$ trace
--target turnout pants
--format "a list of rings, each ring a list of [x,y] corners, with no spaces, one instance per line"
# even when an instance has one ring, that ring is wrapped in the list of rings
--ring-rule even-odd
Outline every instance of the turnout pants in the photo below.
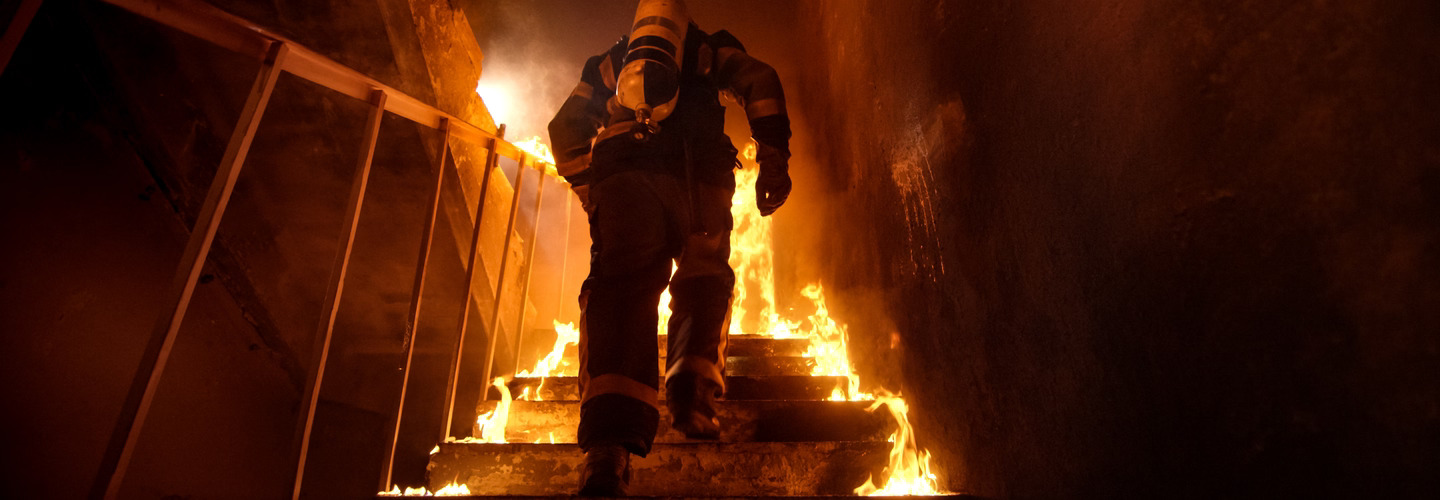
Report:
[[[670,288],[672,314],[668,324],[666,379],[692,376],[710,380],[724,391],[723,367],[730,305],[735,278],[728,261],[733,180],[724,185],[696,182],[690,190],[682,177],[651,171],[628,171],[610,175],[590,187],[588,212],[592,242],[591,268],[580,294],[580,383],[582,407],[577,439],[582,449],[618,444],[643,457],[650,450],[658,428],[658,302],[667,284]],[[672,278],[672,260],[677,268]]]

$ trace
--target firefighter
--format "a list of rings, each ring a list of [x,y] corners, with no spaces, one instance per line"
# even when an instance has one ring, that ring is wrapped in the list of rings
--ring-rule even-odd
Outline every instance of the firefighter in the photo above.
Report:
[[[568,180],[588,215],[592,242],[591,270],[580,291],[580,382],[582,405],[577,441],[586,454],[580,494],[596,496],[623,496],[630,477],[630,454],[644,456],[650,451],[659,424],[656,323],[659,298],[668,284],[672,298],[665,371],[665,400],[674,428],[692,439],[718,439],[715,401],[726,388],[723,375],[730,306],[735,277],[728,261],[736,150],[724,130],[723,92],[744,107],[755,143],[760,172],[756,186],[757,209],[767,217],[783,204],[792,187],[788,174],[790,126],[780,82],[773,68],[747,54],[741,42],[724,30],[707,34],[692,22],[680,0],[641,0],[630,34],[584,65],[581,80],[548,127],[560,172]]]

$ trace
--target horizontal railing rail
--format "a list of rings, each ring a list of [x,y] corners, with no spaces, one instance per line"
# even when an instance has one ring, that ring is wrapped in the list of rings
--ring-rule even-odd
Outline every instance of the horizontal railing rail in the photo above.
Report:
[[[263,61],[271,43],[280,42],[288,46],[291,52],[281,70],[359,100],[369,100],[372,89],[383,90],[389,97],[385,110],[432,128],[440,128],[442,120],[449,120],[455,137],[480,145],[489,139],[500,139],[495,132],[467,122],[405,94],[388,85],[303,46],[279,34],[212,6],[195,0],[104,0],[110,3],[165,25],[240,54]],[[499,155],[519,162],[526,153],[515,145],[501,139],[498,148]]]

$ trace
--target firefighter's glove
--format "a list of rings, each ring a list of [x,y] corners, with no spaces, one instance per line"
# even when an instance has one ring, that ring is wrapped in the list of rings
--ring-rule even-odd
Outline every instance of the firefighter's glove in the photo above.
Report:
[[[756,205],[763,217],[775,212],[786,200],[791,190],[791,181],[788,175],[789,141],[791,134],[788,116],[782,112],[750,120],[751,133],[757,147],[755,160],[759,165],[760,170],[756,185]]]
[[[756,205],[762,216],[768,216],[772,214],[785,202],[789,195],[792,187],[791,179],[788,174],[788,153],[760,144],[758,148],[757,160],[759,164],[759,174],[756,184]]]

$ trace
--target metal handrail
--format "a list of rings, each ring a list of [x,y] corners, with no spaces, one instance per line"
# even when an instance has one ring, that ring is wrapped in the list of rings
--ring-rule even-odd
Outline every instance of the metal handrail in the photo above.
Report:
[[[194,0],[103,0],[109,3],[214,44],[257,60],[263,60],[271,43],[282,42],[290,48],[291,53],[282,70],[358,100],[368,100],[373,89],[383,90],[389,97],[385,110],[431,128],[440,129],[442,120],[449,120],[455,137],[477,144],[492,138],[499,139],[494,130],[475,125],[425,103],[373,78],[303,46],[286,37],[205,3]],[[519,162],[526,152],[501,138],[498,149],[499,155]],[[534,167],[545,172],[543,165],[537,163]]]
[[[287,72],[373,106],[341,233],[342,245],[335,258],[322,326],[316,333],[318,344],[302,399],[301,423],[297,424],[296,457],[293,498],[300,497],[308,446],[334,322],[342,294],[355,231],[361,211],[381,116],[387,111],[445,133],[428,221],[422,235],[421,250],[406,328],[404,378],[380,488],[384,490],[390,482],[418,320],[420,302],[449,148],[448,140],[453,137],[487,148],[486,177],[497,167],[496,156],[503,156],[519,162],[507,233],[515,227],[520,181],[527,166],[540,172],[529,256],[533,260],[540,215],[540,199],[546,178],[564,182],[550,167],[503,138],[503,126],[494,131],[465,121],[249,21],[196,0],[104,0],[109,3],[169,27],[256,60],[261,65],[188,240],[167,299],[166,308],[148,342],[90,493],[93,498],[116,498],[203,267],[260,122],[281,72]],[[41,2],[24,0],[20,14],[4,34],[0,54],[6,63]],[[503,279],[497,285],[488,358],[492,357],[499,334],[498,305]],[[523,325],[532,262],[527,262],[519,322]],[[483,208],[486,193],[482,183],[479,206]],[[469,271],[472,275],[479,261],[472,258]],[[478,210],[474,230],[478,234],[481,221]],[[500,276],[505,274],[506,259],[502,258]],[[471,290],[461,298],[468,307]],[[453,382],[447,405],[453,404]],[[446,433],[452,412],[446,411]],[[457,345],[456,364],[462,347]],[[524,332],[517,332],[517,345]]]

